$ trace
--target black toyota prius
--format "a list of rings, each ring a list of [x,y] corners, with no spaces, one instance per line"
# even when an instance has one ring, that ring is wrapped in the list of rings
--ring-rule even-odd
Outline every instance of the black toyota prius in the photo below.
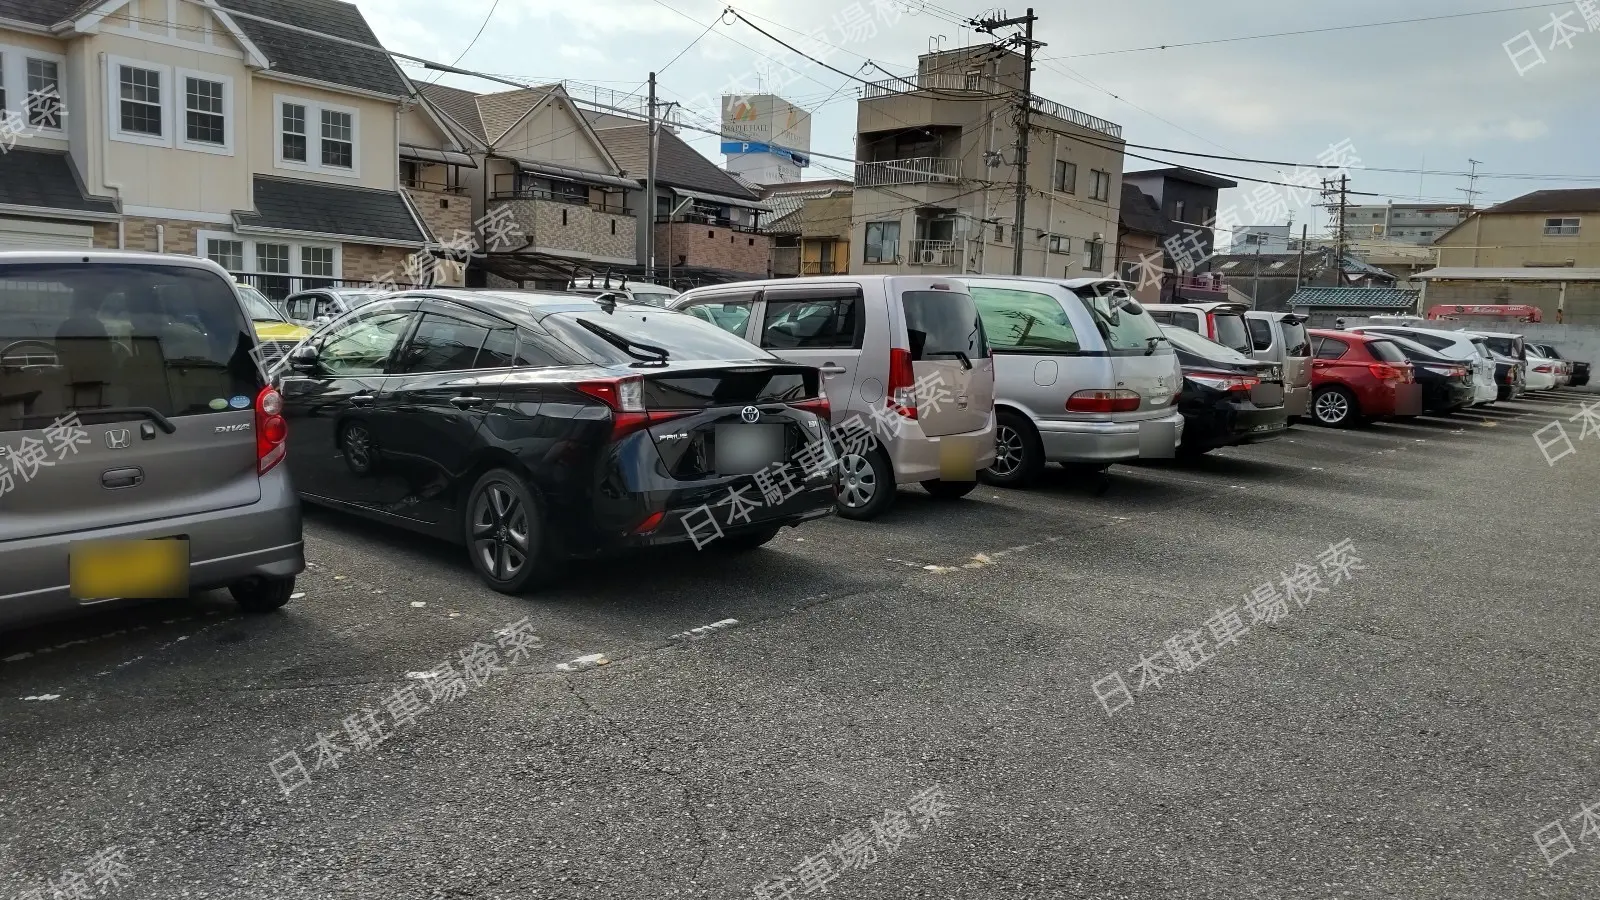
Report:
[[[686,543],[702,549],[745,550],[765,544],[782,528],[830,514],[835,505],[835,479],[827,449],[828,404],[814,367],[787,363],[720,329],[682,313],[598,297],[533,292],[442,290],[402,292],[362,307],[322,327],[291,353],[280,379],[294,481],[304,499],[464,544],[479,575],[495,590],[518,593],[552,576],[562,560],[645,546]]]
[[[1178,408],[1184,419],[1184,429],[1179,449],[1180,455],[1195,456],[1222,447],[1281,438],[1287,426],[1287,410],[1284,404],[1282,365],[1258,361],[1178,326],[1161,326],[1164,334],[1173,346],[1185,377]]]

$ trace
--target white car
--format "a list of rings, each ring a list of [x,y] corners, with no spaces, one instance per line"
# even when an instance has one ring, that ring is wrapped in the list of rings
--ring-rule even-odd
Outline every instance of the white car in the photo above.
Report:
[[[1544,356],[1531,345],[1526,345],[1525,350],[1528,365],[1527,386],[1528,390],[1549,390],[1570,382],[1570,373],[1567,363]]]
[[[1358,333],[1385,334],[1409,339],[1445,356],[1465,362],[1471,366],[1476,390],[1474,405],[1481,406],[1494,402],[1500,393],[1496,377],[1496,364],[1486,340],[1467,333],[1423,327],[1409,323],[1403,324],[1390,324],[1355,326],[1346,330]]]
[[[648,282],[610,276],[589,276],[575,279],[569,289],[574,292],[591,296],[609,293],[626,302],[661,307],[666,307],[681,293],[672,288]]]

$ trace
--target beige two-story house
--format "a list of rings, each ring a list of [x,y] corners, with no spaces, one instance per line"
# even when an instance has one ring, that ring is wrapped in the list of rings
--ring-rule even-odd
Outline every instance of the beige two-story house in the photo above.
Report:
[[[574,277],[635,265],[642,172],[625,172],[560,83],[482,94],[440,84],[420,84],[421,105],[448,128],[456,141],[466,148],[473,170],[458,172],[460,191],[470,199],[475,215],[488,222],[485,252],[475,266],[488,286],[564,289]]]
[[[123,248],[205,256],[278,296],[310,285],[396,278],[408,256],[436,242],[418,207],[401,187],[398,130],[414,89],[385,52],[355,6],[335,0],[5,0],[0,3],[0,94],[7,110],[28,120],[0,161],[0,248],[26,246]],[[437,123],[412,123],[413,141],[446,148],[449,138]]]

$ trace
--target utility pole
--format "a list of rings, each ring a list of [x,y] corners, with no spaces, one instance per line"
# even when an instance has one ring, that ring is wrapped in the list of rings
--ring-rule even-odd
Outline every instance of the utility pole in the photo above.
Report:
[[[657,143],[656,98],[656,74],[653,70],[648,77],[648,91],[647,166],[645,195],[641,217],[645,228],[644,245],[645,282],[654,282],[654,234],[656,199]]]
[[[1018,25],[1025,27],[1022,36],[1024,67],[1021,91],[1018,102],[1017,122],[1016,165],[1017,170],[1016,185],[1015,216],[1013,224],[1013,275],[1022,275],[1027,189],[1028,154],[1031,124],[1031,87],[1034,56],[1037,45],[1033,39],[1034,24],[1038,18],[1030,6],[1024,16],[999,19],[985,19],[976,23],[977,30],[992,34],[996,28]]]
[[[1296,274],[1296,290],[1298,291],[1302,285],[1303,270],[1305,255],[1305,249],[1308,238],[1308,223],[1303,223],[1302,228],[1302,238],[1300,242]]]
[[[1343,286],[1342,266],[1347,250],[1347,233],[1348,175],[1341,175],[1338,180],[1323,179],[1323,198],[1329,202],[1324,204],[1329,210],[1330,217],[1334,218],[1335,257],[1332,274],[1332,286]]]
[[[1469,186],[1465,189],[1457,189],[1466,195],[1467,206],[1470,208],[1474,206],[1475,196],[1480,192],[1475,189],[1477,179],[1476,172],[1476,167],[1482,163],[1479,161],[1469,158],[1470,169],[1469,172]]]

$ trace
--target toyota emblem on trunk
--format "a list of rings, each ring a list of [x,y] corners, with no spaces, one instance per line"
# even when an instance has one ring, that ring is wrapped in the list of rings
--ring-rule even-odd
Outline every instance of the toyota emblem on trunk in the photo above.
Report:
[[[743,421],[747,423],[754,423],[758,422],[761,416],[759,409],[753,406],[747,406],[742,409],[740,414]]]

